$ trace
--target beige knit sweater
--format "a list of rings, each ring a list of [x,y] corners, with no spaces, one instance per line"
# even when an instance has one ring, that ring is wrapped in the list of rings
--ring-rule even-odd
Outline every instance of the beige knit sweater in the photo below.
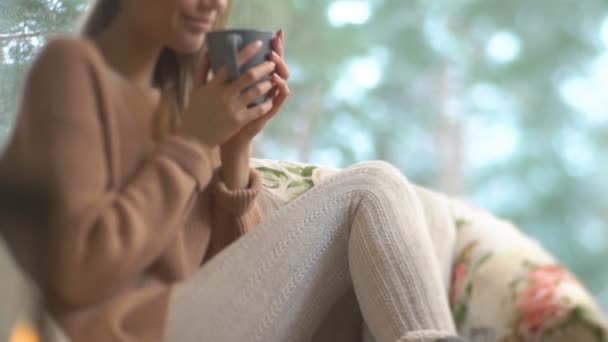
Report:
[[[147,128],[155,111],[134,86],[123,80],[108,67],[94,44],[81,38],[59,38],[48,43],[31,68],[25,89],[16,131],[5,158],[0,162],[0,169],[36,177],[49,189],[52,203],[48,260],[49,276],[46,287],[52,312],[73,341],[158,341],[162,339],[172,285],[194,273],[203,262],[258,223],[271,206],[260,197],[261,178],[252,170],[250,189],[231,191],[217,178],[219,163],[218,151],[181,137],[171,136],[160,142],[153,141]]]

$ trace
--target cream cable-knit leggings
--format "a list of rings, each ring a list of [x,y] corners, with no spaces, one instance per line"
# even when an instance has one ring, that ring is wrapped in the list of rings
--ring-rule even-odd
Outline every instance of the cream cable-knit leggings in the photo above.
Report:
[[[448,305],[442,269],[427,226],[428,222],[416,191],[396,168],[382,162],[369,162],[356,165],[337,174],[275,212],[263,223],[216,256],[190,279],[178,285],[172,299],[167,336],[168,341],[192,342],[207,341],[229,342],[260,341],[266,342],[309,341],[331,308],[353,286],[365,322],[376,341],[429,341],[456,334]]]

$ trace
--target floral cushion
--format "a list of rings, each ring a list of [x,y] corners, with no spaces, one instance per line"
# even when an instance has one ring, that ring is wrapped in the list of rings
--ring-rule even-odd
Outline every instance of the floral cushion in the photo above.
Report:
[[[529,341],[608,342],[608,324],[591,296],[580,282],[537,243],[522,233],[510,223],[496,218],[490,214],[454,198],[451,202],[451,210],[457,231],[457,252],[453,267],[449,295],[453,317],[460,334],[469,337],[471,341],[496,341],[509,342]],[[253,161],[253,166],[262,176],[265,189],[287,203],[334,174],[340,170],[297,163],[259,159]]]
[[[325,179],[339,171],[338,169],[319,167],[312,165],[263,159],[254,159],[252,162],[254,167],[262,177],[265,190],[270,192],[277,198],[286,203],[297,197]]]
[[[608,341],[608,325],[597,305],[582,284],[535,241],[526,236],[510,223],[498,219],[484,211],[457,200],[452,200],[453,217],[457,228],[457,257],[454,263],[449,297],[455,322],[461,334],[468,336],[475,340],[476,336],[490,336],[488,340],[513,341]]]

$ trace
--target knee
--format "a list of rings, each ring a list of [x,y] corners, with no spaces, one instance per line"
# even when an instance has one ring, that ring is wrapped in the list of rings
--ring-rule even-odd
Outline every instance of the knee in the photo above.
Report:
[[[401,171],[391,164],[383,161],[370,161],[357,164],[347,170],[356,175],[353,179],[359,186],[363,190],[368,190],[374,192],[382,190],[387,191],[401,190],[406,189],[411,192],[414,191],[409,180],[405,177]]]

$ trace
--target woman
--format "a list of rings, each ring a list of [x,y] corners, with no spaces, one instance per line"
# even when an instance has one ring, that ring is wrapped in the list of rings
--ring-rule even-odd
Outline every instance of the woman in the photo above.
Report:
[[[268,341],[309,341],[334,304],[353,286],[365,321],[376,341],[433,341],[456,336],[439,267],[417,195],[401,174],[390,166],[379,162],[355,165],[275,213],[271,199],[261,192],[260,176],[249,168],[251,141],[281,107],[288,95],[288,69],[282,57],[284,36],[279,31],[269,60],[230,84],[224,69],[207,82],[206,68],[196,64],[204,53],[205,32],[224,22],[229,5],[228,0],[97,0],[80,37],[55,39],[47,44],[29,72],[16,132],[1,167],[36,176],[49,190],[52,204],[48,262],[50,271],[46,287],[51,312],[72,341]],[[255,54],[260,46],[252,43],[238,55],[242,64]],[[246,86],[270,73],[272,78],[243,93]],[[247,104],[266,93],[268,101],[250,109]]]

